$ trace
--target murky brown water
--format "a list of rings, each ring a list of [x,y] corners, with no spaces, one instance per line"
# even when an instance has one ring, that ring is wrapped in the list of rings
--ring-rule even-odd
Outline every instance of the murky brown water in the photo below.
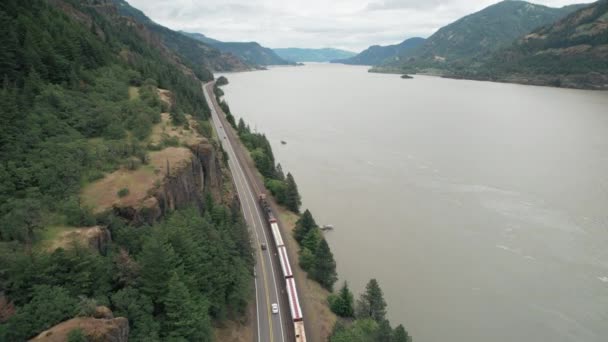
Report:
[[[302,67],[277,68],[266,71],[227,75],[231,83],[224,89],[233,112],[269,137],[278,160],[295,175],[306,206],[311,209],[318,222],[335,224],[337,230],[326,234],[338,263],[338,272],[358,293],[370,277],[376,277],[384,290],[392,324],[403,323],[417,341],[605,341],[608,334],[608,93],[453,80],[421,76],[405,81],[397,75],[368,74],[363,67],[315,64]]]

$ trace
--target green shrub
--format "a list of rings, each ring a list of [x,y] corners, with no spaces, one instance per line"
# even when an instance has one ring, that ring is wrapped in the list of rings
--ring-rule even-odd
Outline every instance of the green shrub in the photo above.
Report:
[[[117,195],[121,198],[126,196],[130,193],[128,188],[124,188],[120,189],[117,193]]]

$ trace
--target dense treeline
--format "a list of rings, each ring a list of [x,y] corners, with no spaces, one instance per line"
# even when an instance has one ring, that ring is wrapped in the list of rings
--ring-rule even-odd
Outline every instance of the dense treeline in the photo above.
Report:
[[[320,283],[323,287],[331,291],[337,279],[336,264],[328,244],[309,210],[306,210],[296,223],[294,234],[295,239],[299,243],[301,248],[299,252],[299,264],[307,272],[309,277]]]
[[[4,245],[0,255],[0,286],[17,307],[16,312],[6,323],[0,325],[0,340],[9,341],[24,340],[59,322],[77,315],[87,315],[84,311],[90,302],[109,306],[116,316],[128,317],[130,324],[130,341],[187,340],[212,341],[211,320],[233,318],[243,313],[251,293],[251,269],[253,265],[252,251],[247,230],[239,214],[232,214],[228,208],[210,203],[203,217],[197,209],[187,209],[174,212],[165,222],[149,227],[134,228],[127,226],[117,219],[112,219],[109,226],[115,239],[109,254],[103,256],[87,247],[75,246],[66,250],[59,249],[51,253],[43,252],[30,253]]]
[[[146,146],[144,141],[154,124],[160,121],[161,104],[156,93],[156,87],[168,88],[176,95],[176,110],[189,112],[201,119],[207,118],[208,110],[198,81],[187,76],[152,47],[146,45],[128,25],[113,23],[74,0],[74,6],[94,19],[90,27],[79,24],[45,1],[35,0],[24,2],[9,0],[0,3],[0,46],[0,77],[2,81],[0,92],[0,214],[0,241],[17,240],[30,243],[35,230],[49,224],[83,225],[92,221],[85,208],[81,208],[77,195],[81,185],[102,177],[104,172],[111,171],[133,156],[146,162]],[[139,98],[130,99],[128,93],[129,86],[139,88]],[[48,213],[59,213],[58,217]],[[130,55],[126,59],[120,55]]]
[[[224,94],[219,84],[225,85],[229,82],[225,77],[221,76],[215,84],[214,91],[217,101],[225,114],[228,122],[237,132],[242,143],[250,152],[250,154],[257,168],[264,178],[264,182],[266,187],[273,195],[279,204],[283,205],[291,211],[295,213],[299,213],[301,204],[301,198],[294,177],[289,173],[285,175],[280,164],[276,164],[270,143],[264,134],[253,132],[241,117],[237,124],[233,115],[227,103],[221,98]]]
[[[384,299],[383,293],[376,279],[371,279],[366,286],[365,292],[362,293],[356,304],[353,301],[353,296],[345,282],[338,294],[331,294],[328,299],[331,310],[343,319],[336,324],[330,340],[332,342],[367,342],[371,341],[380,342],[411,342],[412,339],[402,325],[400,325],[393,329],[386,317],[386,309],[387,305]]]

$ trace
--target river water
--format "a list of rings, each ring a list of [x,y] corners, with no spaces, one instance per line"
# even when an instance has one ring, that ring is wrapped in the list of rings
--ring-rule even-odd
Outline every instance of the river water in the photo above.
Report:
[[[306,208],[310,208],[318,223],[335,225],[336,229],[326,235],[338,264],[339,279],[346,280],[358,294],[370,277],[377,278],[384,292],[392,325],[402,323],[417,341],[553,341],[608,341],[608,93],[436,78],[420,76],[405,81],[397,75],[369,74],[364,67],[322,64],[313,64],[300,67],[280,67],[264,71],[228,74],[230,84],[224,88],[233,113],[267,135],[283,168],[294,173]]]

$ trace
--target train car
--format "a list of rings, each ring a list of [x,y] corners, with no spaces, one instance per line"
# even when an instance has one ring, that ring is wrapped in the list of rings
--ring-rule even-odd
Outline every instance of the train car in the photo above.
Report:
[[[271,230],[274,238],[275,243],[277,247],[284,246],[284,244],[279,228],[278,224],[276,221],[270,223]]]
[[[300,322],[294,322],[294,327],[296,342],[306,342],[305,330],[303,321],[298,321]]]
[[[278,254],[281,267],[286,286],[290,311],[294,326],[295,340],[297,342],[306,342],[305,330],[302,310],[300,304],[296,286],[287,252],[279,227],[278,223],[268,202],[267,202],[265,194],[259,194],[259,203],[271,231]]]
[[[298,295],[294,278],[286,278],[286,286],[291,315],[294,322],[302,321],[303,317],[301,307],[299,301]]]
[[[286,247],[285,246],[281,246],[277,248],[281,267],[283,272],[283,276],[286,278],[290,278],[294,276],[293,275],[289,260],[287,253]]]

